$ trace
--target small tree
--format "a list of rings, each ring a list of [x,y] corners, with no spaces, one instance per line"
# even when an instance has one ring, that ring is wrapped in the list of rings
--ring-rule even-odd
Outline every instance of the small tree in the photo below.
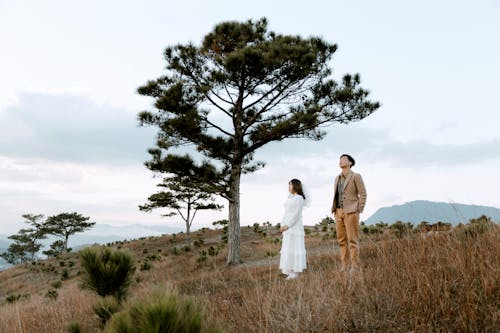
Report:
[[[190,232],[192,224],[197,212],[201,210],[221,209],[223,207],[214,203],[214,198],[210,188],[205,184],[196,182],[187,177],[177,176],[165,178],[158,186],[166,188],[166,191],[161,191],[150,196],[147,204],[139,206],[140,210],[150,212],[154,209],[161,208],[168,208],[170,212],[162,216],[168,216],[179,215],[185,223],[186,229],[186,240],[190,244]]]
[[[63,240],[56,240],[50,245],[50,249],[42,252],[43,254],[48,255],[46,256],[50,258],[52,257],[56,257],[66,251],[67,250],[69,253],[71,250],[70,248],[66,249],[65,250],[65,244]]]
[[[46,238],[46,234],[44,229],[42,220],[44,216],[40,215],[26,214],[22,216],[31,227],[19,230],[17,234],[9,236],[8,238],[14,241],[4,253],[0,254],[8,263],[15,264],[36,260],[36,254],[37,254],[41,247],[40,240]]]
[[[80,214],[74,212],[72,213],[63,213],[56,215],[48,217],[44,224],[44,228],[46,233],[54,235],[61,238],[63,242],[63,251],[68,253],[68,240],[70,236],[76,233],[82,232],[91,228],[96,222],[87,222],[91,217],[85,217]]]
[[[167,64],[165,73],[138,89],[139,94],[154,98],[156,111],[144,111],[139,114],[140,124],[158,126],[157,148],[148,150],[153,159],[145,165],[152,170],[169,172],[205,182],[215,192],[228,201],[229,214],[228,237],[228,264],[240,263],[240,186],[242,174],[253,172],[265,165],[260,161],[254,161],[254,155],[261,148],[269,143],[292,138],[322,139],[326,134],[322,127],[336,123],[344,124],[363,119],[379,108],[379,103],[368,99],[368,91],[360,87],[360,76],[348,74],[337,80],[332,79],[329,63],[338,46],[317,37],[304,38],[294,35],[283,35],[267,30],[267,20],[263,18],[257,21],[237,22],[222,22],[204,37],[200,46],[191,43],[167,47],[164,54]],[[175,148],[190,145],[201,157],[175,154]]]

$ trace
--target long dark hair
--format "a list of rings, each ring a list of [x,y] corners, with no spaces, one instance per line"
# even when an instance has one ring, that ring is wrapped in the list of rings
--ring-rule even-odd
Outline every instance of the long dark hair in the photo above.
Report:
[[[294,179],[290,180],[289,184],[292,184],[293,190],[294,190],[296,194],[301,195],[304,199],[305,201],[305,195],[304,195],[301,181],[297,179]]]

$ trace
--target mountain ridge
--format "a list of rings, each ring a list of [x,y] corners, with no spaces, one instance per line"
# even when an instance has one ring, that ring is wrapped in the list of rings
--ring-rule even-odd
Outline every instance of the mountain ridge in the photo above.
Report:
[[[485,215],[489,217],[496,222],[500,221],[500,209],[495,207],[490,206],[474,205],[458,203],[450,203],[422,200],[416,200],[408,202],[380,208],[373,214],[365,220],[365,224],[374,224],[381,222],[391,224],[397,221],[410,222],[416,225],[423,221],[434,223],[439,221],[451,223],[455,225],[461,223],[467,223],[470,219]]]

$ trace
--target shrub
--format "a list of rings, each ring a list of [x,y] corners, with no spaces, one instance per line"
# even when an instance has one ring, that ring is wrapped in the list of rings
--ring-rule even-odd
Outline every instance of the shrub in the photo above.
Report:
[[[94,247],[84,249],[80,254],[81,263],[83,271],[82,283],[82,287],[88,289],[95,291],[99,295],[103,297],[110,295],[115,297],[119,302],[125,297],[133,274],[135,270],[133,257],[129,252],[111,249],[106,247]]]
[[[68,279],[69,277],[69,271],[67,269],[63,269],[61,273],[61,276],[63,280]]]
[[[13,303],[21,299],[22,298],[29,298],[30,295],[28,294],[11,294],[7,296],[5,300],[6,300],[7,303]]]
[[[80,324],[78,322],[74,322],[70,324],[68,328],[69,333],[81,333],[82,331]]]
[[[277,255],[278,253],[275,251],[271,250],[267,250],[266,252],[266,256],[269,257],[273,257]]]
[[[199,252],[199,257],[197,259],[198,262],[203,262],[207,260],[207,251],[203,250]]]
[[[54,281],[51,285],[54,289],[58,289],[62,286],[62,282],[60,281]]]
[[[45,297],[55,300],[56,298],[57,300],[58,294],[57,290],[53,289],[49,290],[48,291],[45,295]]]
[[[219,252],[218,249],[217,249],[212,246],[211,245],[208,249],[208,254],[211,256],[217,256]]]
[[[215,332],[222,332],[217,327],[206,327],[203,325],[201,308],[195,304],[190,299],[180,300],[176,294],[168,294],[162,291],[155,291],[148,299],[135,301],[129,307],[113,316],[107,326],[105,333],[125,333],[148,332],[162,333],[179,332],[192,332],[190,333],[204,332],[208,333]]]
[[[95,304],[93,308],[94,312],[98,317],[102,326],[104,326],[115,313],[120,309],[120,305],[115,298],[110,296],[106,296],[100,300],[97,304]]]
[[[153,267],[152,266],[149,260],[148,261],[147,259],[143,261],[140,267],[141,272],[142,271],[149,270]]]
[[[196,247],[200,247],[204,245],[204,241],[201,237],[200,239],[194,241],[193,244]]]

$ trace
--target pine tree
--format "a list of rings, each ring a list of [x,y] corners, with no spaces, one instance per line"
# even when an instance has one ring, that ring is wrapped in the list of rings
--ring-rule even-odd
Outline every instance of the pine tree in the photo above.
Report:
[[[91,228],[96,222],[87,222],[91,217],[85,217],[78,213],[74,212],[72,213],[60,213],[60,214],[48,217],[43,226],[47,234],[51,234],[61,238],[64,243],[63,246],[63,252],[68,252],[68,240],[70,236],[76,233],[82,232]]]
[[[360,87],[360,75],[345,74],[338,82],[331,77],[332,71],[328,64],[338,47],[318,37],[304,38],[300,36],[284,35],[268,31],[266,18],[255,21],[239,22],[222,22],[206,35],[199,46],[192,43],[170,46],[165,49],[166,72],[156,80],[152,80],[138,89],[139,94],[153,97],[155,110],[141,112],[138,117],[141,125],[158,126],[157,147],[148,150],[152,158],[145,165],[154,172],[161,172],[165,170],[176,175],[189,177],[198,182],[203,182],[229,203],[228,250],[227,263],[240,263],[240,182],[242,174],[252,172],[264,166],[263,162],[254,160],[254,154],[258,149],[271,142],[292,138],[306,138],[320,141],[326,134],[322,127],[335,123],[347,123],[363,119],[379,108],[379,103],[368,100],[368,91]],[[196,154],[179,154],[184,146],[195,148]]]
[[[24,222],[30,225],[32,227],[19,230],[17,234],[9,236],[8,238],[14,241],[4,253],[0,254],[6,261],[12,264],[16,264],[35,260],[37,254],[41,247],[40,240],[46,238],[46,233],[44,229],[42,220],[44,216],[42,215],[25,214],[21,216],[26,220]]]
[[[161,208],[168,208],[170,212],[162,215],[167,216],[179,215],[185,223],[186,229],[186,240],[190,244],[190,232],[192,224],[197,212],[201,210],[221,209],[223,207],[214,203],[214,198],[210,187],[203,183],[194,182],[190,177],[183,176],[165,177],[162,182],[157,186],[165,188],[168,190],[158,192],[150,196],[147,204],[139,206],[140,210],[150,212],[154,209]]]

